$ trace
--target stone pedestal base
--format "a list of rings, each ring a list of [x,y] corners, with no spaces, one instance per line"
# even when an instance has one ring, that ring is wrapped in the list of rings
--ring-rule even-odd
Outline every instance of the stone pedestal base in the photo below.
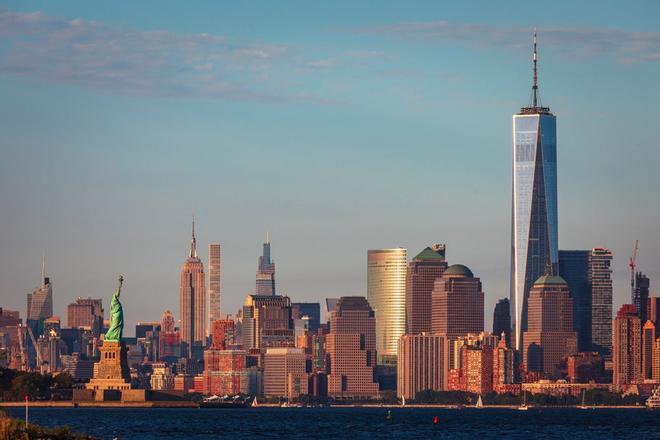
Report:
[[[104,341],[100,349],[101,356],[99,362],[95,363],[94,368],[94,376],[86,386],[86,389],[94,391],[95,396],[95,400],[106,400],[106,391],[115,391],[119,392],[131,389],[131,383],[130,372],[127,360],[127,349],[125,345],[117,341]]]

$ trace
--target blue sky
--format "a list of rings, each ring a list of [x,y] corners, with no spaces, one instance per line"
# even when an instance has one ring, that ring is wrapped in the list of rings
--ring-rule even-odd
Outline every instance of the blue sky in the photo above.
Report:
[[[234,313],[253,289],[257,257],[267,229],[271,234],[280,292],[300,301],[353,294],[366,295],[366,251],[370,248],[404,246],[411,256],[432,242],[447,243],[449,262],[466,264],[483,280],[488,327],[496,299],[508,296],[511,139],[511,115],[529,101],[531,30],[539,29],[541,98],[558,116],[560,249],[608,246],[615,253],[615,307],[629,299],[627,261],[635,238],[640,240],[639,267],[650,276],[653,293],[660,275],[659,141],[660,5],[656,2],[556,2],[546,5],[533,2],[472,2],[469,7],[437,2],[331,2],[198,2],[193,9],[188,2],[0,2],[0,305],[25,312],[25,294],[38,285],[42,250],[46,250],[57,313],[65,319],[65,306],[79,295],[109,298],[118,273],[125,273],[127,322],[156,319],[168,308],[178,317],[179,268],[188,250],[191,213],[196,213],[199,250],[206,260],[208,242],[223,243],[223,312]]]

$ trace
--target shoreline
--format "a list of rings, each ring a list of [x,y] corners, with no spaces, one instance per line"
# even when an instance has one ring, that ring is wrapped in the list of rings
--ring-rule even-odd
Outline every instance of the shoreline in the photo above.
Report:
[[[150,408],[200,408],[198,404],[194,402],[170,401],[124,402],[102,402],[90,401],[84,402],[62,401],[36,401],[29,404],[29,408]],[[413,409],[478,409],[471,406],[456,404],[409,404],[404,406],[391,404],[338,404],[326,406],[322,408],[382,408],[393,409],[397,408],[404,409],[408,408]],[[588,406],[584,410],[613,409],[648,409],[644,406],[626,405],[617,406],[604,405]],[[582,409],[580,405],[567,405],[565,406],[529,406],[530,409]],[[0,408],[25,408],[25,402],[0,402]],[[518,410],[518,405],[484,405],[482,409],[501,409]],[[306,407],[282,407],[276,403],[264,403],[255,408],[249,409],[270,408],[294,409]]]

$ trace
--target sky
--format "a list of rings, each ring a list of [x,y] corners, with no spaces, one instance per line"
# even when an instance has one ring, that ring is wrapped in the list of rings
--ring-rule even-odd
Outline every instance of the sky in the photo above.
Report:
[[[222,312],[234,314],[254,287],[257,258],[268,230],[277,267],[277,289],[295,301],[318,301],[344,295],[366,295],[367,249],[405,246],[410,258],[432,243],[446,243],[448,262],[468,265],[484,284],[486,328],[491,326],[493,305],[509,291],[512,114],[529,103],[531,87],[531,34],[538,30],[540,97],[558,118],[559,249],[610,248],[614,254],[614,310],[630,299],[628,260],[635,240],[639,240],[638,267],[651,278],[651,293],[660,294],[660,172],[660,125],[658,119],[660,64],[660,2],[469,2],[301,2],[155,1],[80,2],[0,1],[0,306],[25,312],[26,294],[39,285],[43,251],[53,284],[55,311],[66,322],[66,305],[78,297],[102,297],[107,311],[118,273],[126,276],[122,297],[129,335],[135,322],[157,320],[167,308],[179,318],[179,271],[189,249],[192,214],[196,217],[198,251],[206,264],[208,242],[222,243]]]

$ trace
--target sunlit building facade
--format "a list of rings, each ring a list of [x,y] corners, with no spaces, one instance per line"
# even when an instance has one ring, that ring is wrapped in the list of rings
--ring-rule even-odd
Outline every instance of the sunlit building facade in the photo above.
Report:
[[[209,310],[209,326],[214,321],[222,319],[221,312],[221,244],[213,243],[208,246],[209,250],[208,271],[208,276],[209,280],[208,284]]]
[[[368,302],[374,310],[376,315],[376,348],[378,355],[378,364],[387,365],[396,365],[397,346],[399,337],[406,333],[406,289],[407,251],[403,248],[395,248],[393,249],[368,250]]]
[[[612,315],[613,287],[611,275],[612,273],[611,264],[613,256],[612,252],[608,249],[604,248],[594,248],[591,252],[589,263],[589,281],[591,289],[591,350],[597,352],[606,360],[612,360]]]
[[[182,355],[201,359],[206,337],[206,326],[207,316],[206,309],[205,278],[202,260],[197,257],[195,231],[193,220],[192,236],[189,255],[183,264],[181,270],[180,298],[181,322],[181,341],[183,346]]]

